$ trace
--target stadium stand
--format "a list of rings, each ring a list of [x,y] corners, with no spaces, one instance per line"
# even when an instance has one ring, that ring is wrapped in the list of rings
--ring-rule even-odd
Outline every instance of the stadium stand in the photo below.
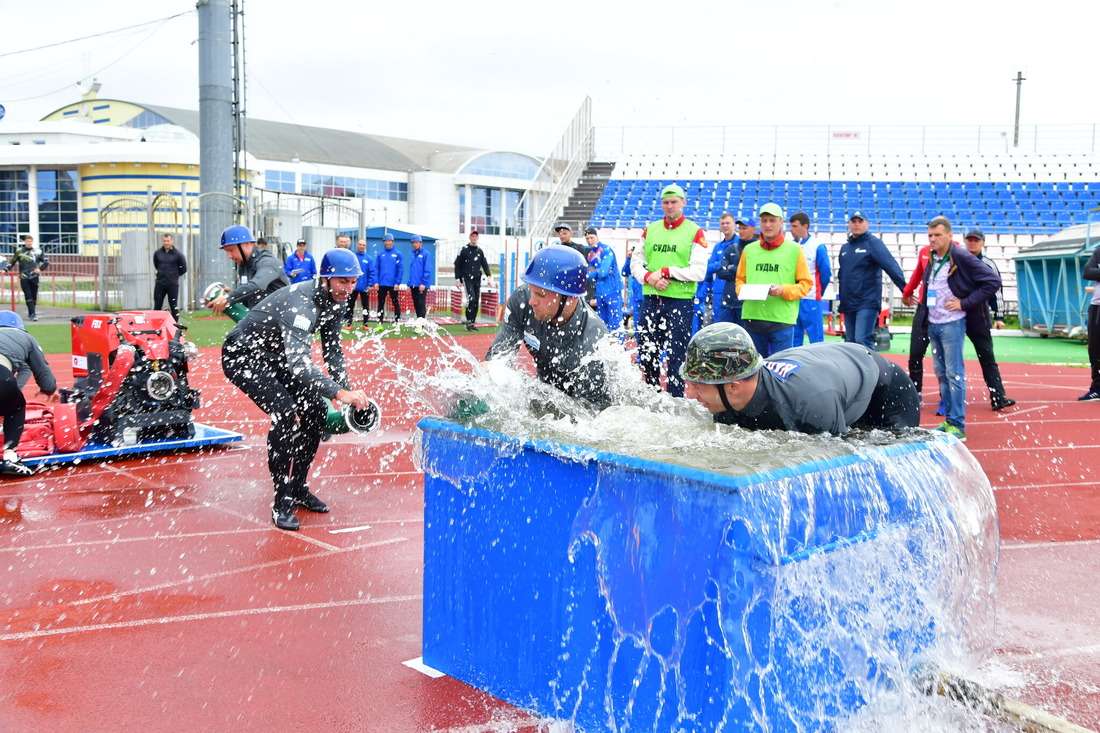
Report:
[[[594,205],[590,204],[594,178],[589,178],[584,209],[570,211],[579,225],[600,227],[608,239],[627,239],[638,235],[640,228],[662,216],[657,196],[664,185],[674,182],[684,187],[688,197],[685,214],[707,230],[716,230],[720,214],[748,215],[770,200],[781,204],[789,213],[802,210],[811,216],[814,231],[836,251],[845,238],[847,217],[855,209],[865,213],[874,232],[883,238],[907,274],[915,267],[917,250],[926,243],[925,228],[931,217],[944,214],[955,223],[959,241],[967,228],[981,228],[987,235],[986,253],[998,263],[1005,278],[1005,300],[1014,308],[1016,297],[1014,257],[1019,249],[1066,227],[1087,222],[1089,210],[1100,206],[1100,156],[1093,154],[941,154],[777,153],[761,152],[736,155],[698,153],[622,155],[610,170],[606,162],[589,168],[604,188]]]

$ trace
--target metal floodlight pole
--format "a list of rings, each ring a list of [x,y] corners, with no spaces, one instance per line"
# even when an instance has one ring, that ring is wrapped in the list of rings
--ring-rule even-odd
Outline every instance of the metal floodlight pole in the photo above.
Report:
[[[1026,78],[1022,77],[1022,72],[1018,71],[1017,76],[1014,80],[1017,86],[1016,97],[1015,116],[1014,131],[1013,148],[1017,148],[1019,143],[1021,95],[1022,83]]]
[[[234,112],[231,9],[229,0],[201,0],[197,3],[199,26],[200,166],[199,236],[195,250],[196,270],[209,281],[227,280],[231,277],[228,261],[220,254],[219,239],[222,230],[235,223],[234,148]]]

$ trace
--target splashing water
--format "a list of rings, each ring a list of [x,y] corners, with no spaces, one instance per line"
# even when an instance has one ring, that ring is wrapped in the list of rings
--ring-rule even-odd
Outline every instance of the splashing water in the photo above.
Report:
[[[425,420],[418,464],[426,474],[425,662],[493,694],[584,730],[870,730],[868,720],[898,720],[897,730],[940,730],[947,719],[959,730],[989,730],[987,723],[922,695],[916,680],[922,670],[945,668],[967,673],[989,652],[998,543],[992,491],[978,464],[960,443],[916,430],[902,435],[874,430],[842,439],[716,426],[703,408],[646,387],[617,341],[598,354],[608,367],[616,404],[600,414],[501,362],[484,365],[451,339],[432,332],[436,350],[415,368],[396,363],[368,338],[363,345],[393,369],[410,402],[444,416],[478,403],[458,423]]]

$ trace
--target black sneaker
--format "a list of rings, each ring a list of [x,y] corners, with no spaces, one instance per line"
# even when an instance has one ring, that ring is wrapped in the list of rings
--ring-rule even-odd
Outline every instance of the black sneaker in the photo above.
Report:
[[[1007,407],[1010,407],[1016,404],[1016,400],[1002,396],[994,395],[991,399],[992,409],[994,411],[999,411]]]
[[[273,505],[272,512],[272,519],[276,526],[281,529],[295,531],[299,529],[299,522],[294,512],[294,503],[279,502]]]
[[[3,460],[0,463],[2,466],[0,473],[7,476],[22,477],[28,477],[34,475],[35,469],[17,460],[13,461]]]
[[[470,331],[476,331],[477,327],[472,323],[467,323],[465,327],[465,330]]]
[[[301,507],[311,512],[320,513],[325,513],[329,512],[329,508],[327,504],[314,495],[306,488],[303,494],[296,496],[293,500],[293,506],[297,507]]]
[[[1079,401],[1100,401],[1100,391],[1096,390],[1090,390],[1089,392],[1082,396],[1076,399]]]

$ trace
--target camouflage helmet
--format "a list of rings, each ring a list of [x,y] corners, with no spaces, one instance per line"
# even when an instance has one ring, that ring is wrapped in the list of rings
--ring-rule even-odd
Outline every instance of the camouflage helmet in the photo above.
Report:
[[[756,349],[749,334],[739,325],[724,322],[710,325],[697,332],[688,343],[685,359],[680,368],[680,375],[684,380],[705,384],[722,384],[746,378],[758,372],[763,365],[763,360]]]

